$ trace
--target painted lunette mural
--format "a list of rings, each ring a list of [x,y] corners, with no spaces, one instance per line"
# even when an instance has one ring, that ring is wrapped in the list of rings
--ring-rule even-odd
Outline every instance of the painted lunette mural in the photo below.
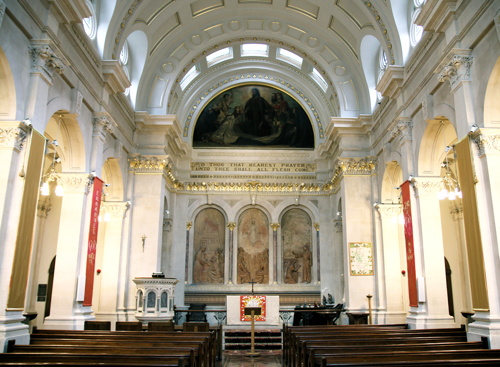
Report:
[[[293,98],[281,90],[270,86],[253,84],[233,87],[222,92],[218,95],[202,110],[196,123],[193,135],[193,148],[248,147],[314,149],[314,136],[311,121],[302,106]]]

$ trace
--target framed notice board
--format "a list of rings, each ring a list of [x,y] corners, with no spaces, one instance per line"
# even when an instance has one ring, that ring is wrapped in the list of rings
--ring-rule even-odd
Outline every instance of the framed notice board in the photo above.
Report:
[[[349,252],[350,274],[353,276],[361,276],[374,275],[373,260],[372,244],[368,242],[349,242]]]

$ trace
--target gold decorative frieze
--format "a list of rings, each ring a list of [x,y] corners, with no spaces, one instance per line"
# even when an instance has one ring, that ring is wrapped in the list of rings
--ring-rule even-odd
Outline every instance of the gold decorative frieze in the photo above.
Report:
[[[330,181],[323,186],[323,190],[330,191],[337,187],[340,182],[345,175],[371,175],[376,173],[377,164],[376,160],[370,157],[366,157],[364,158],[342,158],[337,161],[335,167],[333,175]]]
[[[171,168],[172,164],[169,162],[168,157],[147,156],[143,155],[138,155],[129,157],[129,166],[130,170],[136,173],[163,173],[165,168]]]

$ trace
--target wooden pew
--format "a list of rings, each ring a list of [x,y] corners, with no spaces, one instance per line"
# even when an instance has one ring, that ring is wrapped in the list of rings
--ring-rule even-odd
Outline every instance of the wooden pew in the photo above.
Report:
[[[102,366],[131,366],[184,367],[191,366],[191,362],[189,357],[179,353],[176,355],[167,355],[157,356],[143,355],[139,356],[135,355],[103,355],[48,353],[36,353],[22,354],[0,353],[0,365],[5,366],[13,365],[18,366],[54,365],[89,366],[97,365]]]
[[[439,366],[446,365],[450,366],[461,365],[483,365],[500,365],[500,350],[467,350],[463,351],[449,351],[413,352],[371,353],[351,355],[346,356],[342,355],[328,356],[323,356],[319,362],[310,365],[323,367],[346,366],[389,366],[393,365],[402,366],[415,366],[419,365],[432,366]]]
[[[133,331],[114,331],[50,330],[45,329],[38,330],[31,335],[31,345],[70,346],[95,347],[99,345],[105,345],[109,347],[117,348],[121,346],[125,346],[130,349],[135,347],[146,348],[160,348],[191,347],[196,348],[196,365],[203,367],[215,367],[216,351],[215,332],[155,332]]]

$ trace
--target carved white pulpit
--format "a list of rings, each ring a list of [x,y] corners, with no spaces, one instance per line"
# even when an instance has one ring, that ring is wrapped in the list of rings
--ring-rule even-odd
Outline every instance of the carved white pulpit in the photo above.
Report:
[[[144,277],[140,277],[132,279],[137,286],[136,297],[136,310],[135,317],[140,321],[144,323],[151,321],[165,321],[172,320],[174,316],[174,294],[175,286],[178,282],[178,280],[174,278]]]

